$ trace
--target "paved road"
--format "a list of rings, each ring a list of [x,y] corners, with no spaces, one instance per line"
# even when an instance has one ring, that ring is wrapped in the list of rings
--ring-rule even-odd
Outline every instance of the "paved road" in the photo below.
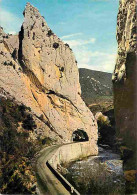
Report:
[[[39,176],[42,181],[44,187],[44,185],[46,185],[44,189],[41,184],[40,186],[39,184],[40,191],[40,194],[45,195],[70,195],[70,194],[61,183],[54,175],[47,166],[46,163],[56,151],[60,146],[52,146],[44,149],[40,152],[40,156],[38,157],[37,164],[37,171]]]

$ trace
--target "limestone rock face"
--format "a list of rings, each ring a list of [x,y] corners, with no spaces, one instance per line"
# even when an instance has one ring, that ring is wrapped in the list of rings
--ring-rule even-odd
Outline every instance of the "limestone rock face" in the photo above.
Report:
[[[136,150],[137,132],[137,122],[136,124],[137,117],[136,112],[137,114],[137,96],[136,92],[137,80],[137,65],[136,56],[137,52],[136,48],[137,40],[137,33],[136,28],[137,30],[136,11],[136,0],[120,0],[119,9],[117,20],[117,33],[118,51],[117,60],[112,80],[114,85],[114,103],[116,120],[117,134],[118,138],[124,143],[122,144],[132,148],[134,154]],[[136,164],[132,163],[133,167]]]
[[[24,12],[24,22],[18,35],[6,35],[1,27],[0,32],[0,83],[1,91],[4,91],[3,94],[8,92],[10,96],[14,97],[19,103],[22,103],[31,108],[33,115],[36,119],[38,124],[37,133],[43,135],[52,137],[60,142],[70,142],[72,139],[72,135],[75,130],[80,129],[86,131],[95,149],[95,155],[97,152],[97,148],[96,144],[97,138],[97,124],[92,114],[81,98],[81,91],[79,81],[79,75],[76,61],[72,51],[67,44],[64,44],[50,29],[47,25],[44,19],[40,14],[38,10],[28,3]]]

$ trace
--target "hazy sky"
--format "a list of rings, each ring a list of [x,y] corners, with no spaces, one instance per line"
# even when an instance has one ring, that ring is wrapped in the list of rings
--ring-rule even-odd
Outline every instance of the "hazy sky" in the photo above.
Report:
[[[69,44],[73,50],[75,55],[78,62],[78,66],[96,70],[111,72],[113,71],[114,67],[117,49],[116,34],[116,21],[118,9],[118,0],[29,0],[29,2],[39,9],[41,15],[45,17],[46,21],[51,29],[65,42]],[[23,21],[23,17],[22,13],[27,2],[27,0],[0,0],[0,24],[6,32],[13,33],[18,32]]]

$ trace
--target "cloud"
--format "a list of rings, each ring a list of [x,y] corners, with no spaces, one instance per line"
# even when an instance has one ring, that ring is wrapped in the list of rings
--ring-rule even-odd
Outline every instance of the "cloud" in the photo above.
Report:
[[[10,12],[5,10],[6,9],[0,8],[0,26],[1,26],[3,27],[5,32],[7,33],[12,32],[18,32],[20,28],[22,22],[22,18],[17,17],[16,15]]]
[[[60,22],[57,24],[61,25],[65,25],[66,23],[64,22]]]
[[[74,33],[76,34],[72,34],[66,35],[60,38],[64,40],[66,39],[69,38],[76,36],[79,36],[83,34],[81,33]]]
[[[78,40],[65,40],[64,38],[64,42],[68,43],[70,46],[71,47],[73,48],[79,46],[91,44],[95,43],[96,39],[95,38],[91,38],[87,40],[76,39]]]
[[[92,47],[91,49],[91,44],[93,44],[96,42],[96,38],[93,38],[93,37],[86,40],[78,39],[73,39],[73,37],[81,35],[84,35],[81,33],[74,33],[76,34],[72,34],[64,36],[62,38],[64,42],[69,44],[71,48],[72,48],[78,62],[78,67],[81,68],[85,68],[102,71],[107,72],[113,72],[116,59],[116,49],[114,48],[110,51],[112,52],[104,52],[104,48],[101,49],[101,51],[95,50]]]
[[[112,73],[113,72],[116,59],[116,54],[115,50],[111,50],[113,51],[108,53],[106,52],[104,52],[91,50],[88,48],[84,46],[81,47],[73,48],[74,53],[78,62],[78,67],[81,68],[86,68],[94,70],[100,70],[98,71],[108,72]]]
[[[14,35],[18,33],[15,31],[9,31],[8,33]]]

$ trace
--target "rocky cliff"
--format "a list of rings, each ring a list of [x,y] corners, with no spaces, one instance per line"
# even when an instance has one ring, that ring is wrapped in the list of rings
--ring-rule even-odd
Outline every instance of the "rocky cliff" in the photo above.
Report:
[[[136,163],[136,152],[137,130],[137,125],[136,121],[137,117],[136,112],[137,114],[137,96],[136,92],[137,80],[136,74],[137,75],[136,52],[137,37],[136,24],[137,24],[136,17],[136,0],[120,0],[119,9],[117,20],[117,32],[118,52],[116,64],[112,80],[114,85],[114,102],[115,112],[117,131],[118,140],[125,148],[126,163],[127,167],[131,169],[135,169]]]
[[[93,116],[81,98],[81,91],[79,81],[79,75],[76,61],[72,51],[67,44],[65,44],[55,35],[47,25],[44,18],[40,14],[38,10],[28,3],[23,14],[24,14],[24,22],[18,35],[13,35],[5,34],[2,28],[0,28],[0,95],[6,98],[9,96],[15,99],[18,104],[22,103],[26,106],[31,108],[31,112],[38,128],[35,131],[35,135],[43,136],[47,136],[55,139],[59,142],[70,142],[72,139],[72,135],[75,130],[80,129],[86,131],[95,149],[95,153],[97,153],[97,148],[96,144],[97,138],[97,125]]]

